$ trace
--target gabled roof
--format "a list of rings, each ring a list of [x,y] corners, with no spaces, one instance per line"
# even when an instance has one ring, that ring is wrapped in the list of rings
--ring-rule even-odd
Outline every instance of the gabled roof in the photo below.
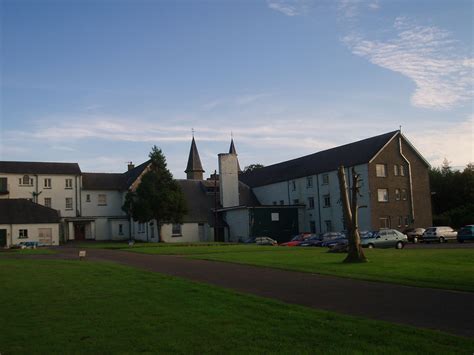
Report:
[[[58,211],[32,202],[25,199],[0,199],[0,224],[30,224],[53,223],[59,223],[60,219]]]
[[[83,173],[82,178],[83,190],[113,190],[124,191],[128,189],[142,173],[150,163],[150,159],[140,165],[124,173]]]
[[[397,130],[380,135],[330,149],[287,161],[272,165],[249,172],[241,174],[238,178],[251,187],[262,186],[279,182],[336,170],[341,164],[347,167],[367,163],[400,131]]]
[[[186,173],[191,172],[204,172],[202,166],[197,148],[194,137],[193,136],[190,149],[187,166],[185,171]]]
[[[47,162],[35,162],[13,161],[0,161],[0,173],[27,174],[50,174],[73,175],[77,175],[81,174],[80,166],[76,163],[69,163]]]

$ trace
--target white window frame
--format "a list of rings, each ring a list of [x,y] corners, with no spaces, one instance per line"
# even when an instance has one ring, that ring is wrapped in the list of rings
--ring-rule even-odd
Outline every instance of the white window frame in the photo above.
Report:
[[[73,198],[71,197],[66,197],[65,200],[65,210],[73,210]]]
[[[172,226],[172,237],[177,237],[182,236],[182,224],[177,224],[173,223]]]
[[[30,178],[29,175],[24,175],[23,177],[19,178],[19,185],[22,186],[33,186],[33,178]]]
[[[378,202],[382,202],[384,203],[389,202],[389,194],[388,189],[384,188],[380,189],[377,189],[377,198]]]
[[[52,198],[50,197],[45,197],[44,200],[44,206],[47,207],[51,208],[52,206]]]
[[[323,185],[328,184],[329,184],[329,174],[323,174],[322,177],[322,183]]]
[[[107,206],[107,194],[98,194],[98,206]]]
[[[18,233],[18,239],[28,239],[28,229],[19,229],[18,231],[19,235]]]
[[[330,194],[326,194],[324,195],[323,196],[323,208],[327,208],[331,207],[331,201]]]
[[[308,209],[314,209],[315,205],[314,202],[314,197],[308,197]]]
[[[71,178],[66,178],[65,181],[65,189],[71,189],[73,188],[72,183],[73,179]]]
[[[387,168],[386,164],[376,164],[376,177],[387,177]]]
[[[305,179],[307,179],[307,188],[312,188],[313,186],[313,177],[311,176],[309,176]]]
[[[52,187],[52,182],[51,178],[45,178],[44,181],[44,188],[47,189],[51,189]]]

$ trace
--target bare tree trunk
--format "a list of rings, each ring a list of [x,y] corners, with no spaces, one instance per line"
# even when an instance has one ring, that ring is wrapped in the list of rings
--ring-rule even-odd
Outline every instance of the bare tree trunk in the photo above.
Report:
[[[360,175],[356,173],[354,168],[352,168],[352,182],[351,193],[352,201],[349,201],[349,197],[345,174],[343,166],[339,166],[338,172],[339,184],[344,216],[346,223],[348,242],[348,253],[344,262],[350,263],[367,262],[367,260],[360,245],[360,238],[358,228],[358,208],[357,201],[359,190]]]

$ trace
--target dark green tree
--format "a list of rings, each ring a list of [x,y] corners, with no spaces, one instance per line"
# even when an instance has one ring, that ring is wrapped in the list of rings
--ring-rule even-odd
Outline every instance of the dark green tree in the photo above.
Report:
[[[264,167],[264,165],[257,163],[255,164],[251,164],[245,167],[243,172],[245,173],[253,171]]]
[[[162,241],[161,236],[161,228],[163,224],[170,223],[182,223],[183,216],[187,213],[187,208],[183,192],[167,167],[166,159],[162,152],[158,147],[154,146],[150,154],[150,163],[139,184],[135,191],[129,191],[126,196],[122,209],[132,217],[134,221],[142,223],[148,222],[154,219],[157,224],[157,228],[159,235],[159,241]]]

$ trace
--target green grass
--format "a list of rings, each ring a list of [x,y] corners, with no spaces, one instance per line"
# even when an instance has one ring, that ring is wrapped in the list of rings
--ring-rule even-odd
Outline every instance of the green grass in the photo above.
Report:
[[[12,259],[2,258],[0,262],[0,302],[3,306],[0,315],[0,353],[5,354],[65,354],[88,353],[94,354],[167,353],[212,353],[216,354],[267,353],[322,353],[326,354],[355,353],[382,353],[471,354],[474,348],[474,340],[416,328],[324,312],[262,298],[235,293],[227,290],[110,263],[50,260]]]
[[[40,248],[36,248],[38,249],[9,249],[0,251],[0,256],[21,255],[50,254],[54,254],[57,252],[49,249]]]
[[[346,254],[339,254],[327,253],[327,249],[315,248],[288,248],[284,251],[264,252],[229,253],[200,255],[194,257],[203,259],[247,264],[307,272],[324,274],[366,280],[380,281],[422,287],[430,287],[474,292],[474,249],[406,249],[402,250],[390,249],[380,249],[364,250],[370,262],[359,264],[349,264],[341,263]]]

